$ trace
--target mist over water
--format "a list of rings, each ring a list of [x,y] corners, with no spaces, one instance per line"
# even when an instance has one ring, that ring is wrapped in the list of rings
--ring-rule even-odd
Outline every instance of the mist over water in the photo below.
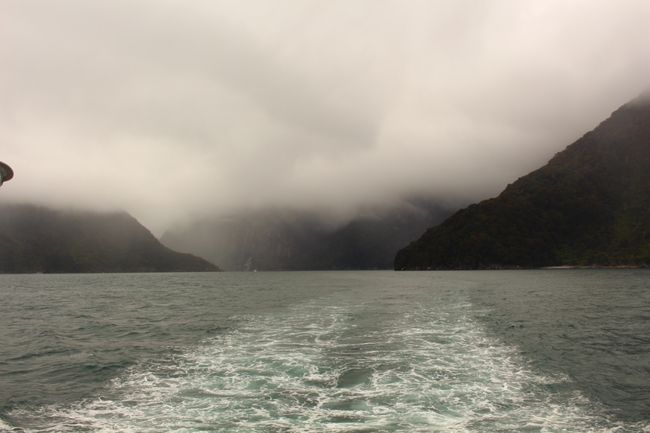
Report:
[[[1,366],[0,430],[41,432],[126,431],[239,431],[444,432],[541,431],[639,432],[649,428],[648,408],[647,355],[650,342],[642,331],[650,309],[647,272],[536,272],[497,272],[405,273],[377,272],[66,276],[2,276],[3,292],[11,302],[1,312],[16,324],[0,334],[5,362]],[[49,338],[26,345],[20,339],[47,326]],[[604,311],[598,306],[606,302],[616,305],[634,296],[637,306]],[[19,319],[15,311],[19,305],[34,307]],[[46,312],[53,319],[46,324],[38,320]],[[591,293],[589,302],[577,302],[584,293]],[[614,332],[618,339],[602,338]],[[535,297],[535,305],[523,301]]]
[[[561,0],[431,1],[360,0],[323,2],[308,0],[193,1],[112,0],[43,2],[34,0],[6,0],[0,10],[0,55],[5,61],[0,73],[0,140],[3,160],[15,167],[16,178],[4,187],[0,200],[36,202],[59,206],[127,210],[158,235],[177,223],[212,215],[272,207],[314,211],[331,218],[354,218],[362,206],[393,205],[413,195],[425,194],[444,202],[471,202],[497,194],[509,182],[539,166],[649,86],[650,66],[650,4],[646,1]]]
[[[16,202],[51,205],[60,208],[127,211],[171,246],[203,255],[230,270],[379,268],[392,265],[395,251],[459,207],[497,194],[509,183],[541,165],[650,86],[650,2],[646,0],[494,0],[486,3],[472,0],[194,0],[3,0],[0,5],[0,159],[13,167],[16,177],[1,187],[0,206]],[[650,273],[646,271],[589,271],[391,273],[387,272],[34,275],[0,275],[0,433],[127,432],[516,432],[649,433],[650,429]],[[4,235],[7,253],[22,249],[15,232]],[[44,242],[43,254],[63,249],[58,242]],[[49,239],[27,229],[29,242]]]

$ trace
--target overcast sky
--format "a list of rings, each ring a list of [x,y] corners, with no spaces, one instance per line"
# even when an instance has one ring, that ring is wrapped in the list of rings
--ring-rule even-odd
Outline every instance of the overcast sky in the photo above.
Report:
[[[224,212],[241,206],[292,205],[349,212],[360,204],[390,201],[415,193],[428,193],[444,199],[480,199],[497,193],[508,183],[541,164],[610,114],[613,110],[649,86],[650,67],[650,0],[514,0],[510,1],[428,0],[232,0],[0,0],[0,159],[12,165],[17,177],[0,189],[0,199],[128,210],[158,234],[176,220],[210,212]]]

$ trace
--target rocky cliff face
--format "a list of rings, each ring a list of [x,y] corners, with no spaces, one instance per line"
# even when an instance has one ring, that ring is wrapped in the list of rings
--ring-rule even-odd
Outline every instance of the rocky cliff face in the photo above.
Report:
[[[54,272],[60,273],[87,272],[157,272],[180,271],[216,271],[217,267],[202,259],[191,255],[176,252],[162,245],[150,232],[131,216],[125,213],[98,213],[71,211],[60,211],[29,205],[13,205],[1,204],[0,209],[0,273],[13,273]]]
[[[503,267],[536,267],[558,265],[650,265],[650,96],[646,94],[624,105],[598,126],[551,159],[548,164],[511,184],[497,197],[471,206],[458,212],[438,226],[432,228],[397,254],[394,265],[396,269],[473,269]]]
[[[384,208],[367,209],[347,223],[334,225],[317,214],[284,209],[270,209],[237,213],[229,216],[216,217],[193,222],[185,227],[179,227],[166,233],[162,238],[163,243],[175,249],[201,255],[213,261],[228,270],[322,270],[345,269],[391,269],[395,253],[415,236],[450,214],[446,209],[429,200],[411,200],[410,202]]]

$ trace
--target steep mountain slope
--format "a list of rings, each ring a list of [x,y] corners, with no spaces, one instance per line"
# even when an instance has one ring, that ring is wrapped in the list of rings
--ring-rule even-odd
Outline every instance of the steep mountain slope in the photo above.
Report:
[[[408,203],[387,208],[369,209],[345,224],[333,226],[317,214],[290,210],[270,209],[237,213],[227,217],[216,217],[195,222],[185,227],[179,227],[164,234],[162,242],[175,249],[201,255],[217,263],[226,270],[314,270],[345,269],[390,269],[397,250],[431,225],[441,221],[451,212],[427,200],[413,200]]]
[[[471,269],[501,267],[536,267],[558,265],[650,265],[650,96],[646,94],[622,106],[597,127],[551,159],[548,164],[511,184],[497,197],[471,206],[458,212],[438,226],[430,229],[419,239],[400,251],[395,258],[395,269]]]
[[[215,266],[200,258],[187,254],[178,253],[160,244],[156,238],[134,218],[125,213],[64,212],[30,205],[11,205],[1,204],[0,209],[0,273],[60,272],[125,272],[176,271],[213,271],[218,270]]]

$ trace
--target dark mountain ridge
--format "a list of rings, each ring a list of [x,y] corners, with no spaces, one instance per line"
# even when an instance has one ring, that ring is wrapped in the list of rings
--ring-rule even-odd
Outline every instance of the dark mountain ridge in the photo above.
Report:
[[[441,224],[426,231],[422,237],[398,252],[394,264],[396,269],[468,269],[538,267],[567,265],[580,266],[605,266],[634,265],[642,266],[650,264],[650,95],[645,94],[615,110],[610,118],[553,157],[548,164],[511,184],[497,197],[470,206],[456,213]]]
[[[451,213],[446,208],[429,199],[412,199],[405,203],[379,208],[366,209],[345,224],[333,225],[317,213],[287,209],[266,209],[237,212],[232,215],[208,218],[168,231],[161,239],[163,243],[177,250],[191,252],[214,261],[227,270],[307,270],[392,269],[394,255],[398,249],[431,225],[441,221]]]
[[[31,205],[1,204],[0,209],[0,273],[29,273],[130,272],[211,271],[219,270],[216,266],[196,256],[176,252],[164,246],[143,226],[134,218],[125,212],[103,213],[55,210]]]

